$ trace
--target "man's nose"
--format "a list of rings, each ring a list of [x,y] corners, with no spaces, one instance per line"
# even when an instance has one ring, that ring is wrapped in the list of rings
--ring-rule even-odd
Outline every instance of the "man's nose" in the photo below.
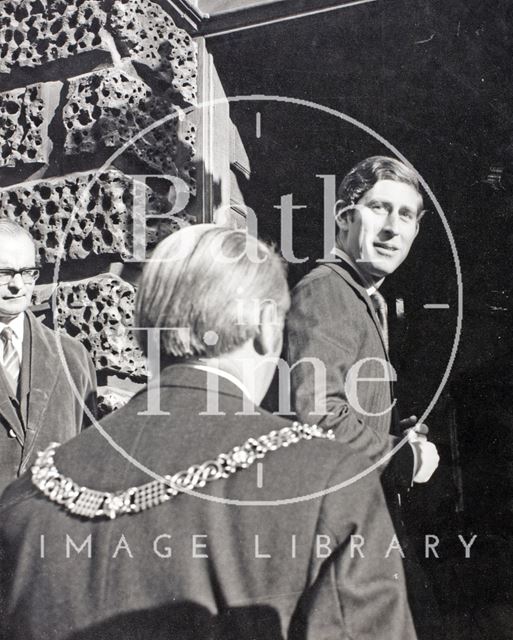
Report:
[[[391,236],[398,235],[399,231],[399,215],[397,211],[392,211],[388,214],[383,230]]]
[[[22,277],[20,273],[16,273],[11,279],[9,283],[9,287],[13,288],[18,290],[24,287],[24,283]]]

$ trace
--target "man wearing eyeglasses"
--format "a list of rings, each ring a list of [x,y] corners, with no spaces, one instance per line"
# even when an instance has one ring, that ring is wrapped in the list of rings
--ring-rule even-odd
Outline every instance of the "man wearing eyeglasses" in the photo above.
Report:
[[[28,309],[39,273],[36,263],[35,246],[29,233],[16,223],[7,219],[0,219],[0,493],[5,486],[30,467],[38,451],[54,441],[62,442],[78,434],[88,421],[84,411],[84,405],[94,412],[96,387],[96,376],[90,357],[82,345],[68,336],[60,335],[57,339],[55,332],[41,324]]]

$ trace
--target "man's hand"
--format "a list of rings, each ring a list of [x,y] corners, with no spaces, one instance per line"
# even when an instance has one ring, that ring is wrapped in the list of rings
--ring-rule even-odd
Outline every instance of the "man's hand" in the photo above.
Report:
[[[417,416],[413,415],[408,418],[407,418],[400,420],[400,426],[402,427],[403,431],[407,431],[410,428],[416,425],[417,421]]]
[[[439,462],[439,457],[436,446],[427,440],[427,436],[429,429],[424,423],[417,423],[417,417],[413,415],[408,418],[401,420],[400,424],[403,429],[404,434],[408,436],[410,444],[414,450],[416,463],[414,473],[413,482],[418,483],[425,483],[429,480],[438,466]]]
[[[410,442],[421,440],[426,441],[427,439],[427,434],[429,433],[429,429],[427,425],[423,423],[418,423],[415,414],[407,418],[400,421],[400,426],[402,427],[404,435],[408,435],[408,438]]]

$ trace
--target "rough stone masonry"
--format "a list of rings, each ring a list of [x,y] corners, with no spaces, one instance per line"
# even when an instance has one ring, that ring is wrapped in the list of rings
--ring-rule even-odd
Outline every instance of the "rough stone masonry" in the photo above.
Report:
[[[34,236],[43,274],[34,296],[35,311],[45,316],[48,323],[82,341],[93,356],[101,385],[100,403],[104,413],[120,405],[128,397],[122,379],[140,383],[146,380],[146,366],[130,329],[133,321],[134,278],[126,275],[133,272],[135,200],[143,195],[147,224],[145,240],[148,249],[166,234],[195,221],[186,211],[175,211],[176,190],[170,177],[180,178],[194,197],[195,126],[187,112],[197,101],[197,45],[178,23],[169,6],[146,0],[5,0],[0,5],[0,215],[15,219]],[[166,122],[151,130],[151,125],[171,114]]]

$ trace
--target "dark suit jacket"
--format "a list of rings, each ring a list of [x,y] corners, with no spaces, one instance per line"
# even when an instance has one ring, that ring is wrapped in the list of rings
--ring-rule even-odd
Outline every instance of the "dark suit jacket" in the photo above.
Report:
[[[349,402],[345,387],[347,373],[354,364],[370,358],[390,362],[383,340],[380,324],[369,296],[358,280],[358,276],[344,263],[319,266],[301,280],[293,292],[291,308],[287,318],[286,348],[290,367],[304,357],[319,357],[326,369],[326,386],[318,385],[318,393],[326,399],[327,408],[331,415],[316,415],[311,413],[315,405],[313,369],[309,364],[298,364],[291,372],[291,385],[292,405],[302,420],[334,428],[337,439],[364,454],[373,462],[379,461],[402,437],[396,406],[388,412],[394,398],[393,382],[384,381],[383,366],[377,360],[370,360],[360,370],[360,377],[374,379],[359,382],[357,387],[359,404],[367,412],[381,415],[370,416],[362,413]],[[402,502],[412,483],[414,463],[412,447],[406,442],[384,466],[380,466],[382,482],[392,519],[406,556],[405,565],[410,603],[419,635],[424,639],[441,636],[438,628],[436,605],[412,545],[406,532]]]
[[[383,361],[389,364],[389,358],[383,340],[380,324],[368,294],[349,269],[338,264],[318,266],[303,278],[294,289],[286,326],[286,354],[291,370],[291,405],[301,420],[335,429],[337,439],[348,444],[355,450],[365,454],[373,462],[377,462],[396,444],[399,433],[398,422],[395,418],[395,404],[391,371],[384,371]],[[348,398],[346,386],[348,372],[359,362],[363,363],[358,374],[360,380],[356,386],[358,406]],[[408,485],[412,480],[413,456],[410,446],[406,445],[401,450],[403,482]],[[326,374],[325,385],[319,377],[315,382],[314,367],[308,362],[299,362],[305,358],[317,358],[324,366]],[[326,414],[315,413],[315,402],[318,397],[326,399]]]
[[[80,396],[94,412],[95,404],[96,375],[89,355],[82,345],[68,336],[61,335],[62,350],[69,372],[65,371],[54,332],[40,323],[31,312],[27,312],[25,321],[22,364],[20,375],[18,408],[0,371],[0,491],[28,468],[33,461],[38,450],[45,448],[52,441],[63,442],[78,434],[87,422],[81,404],[76,395]],[[72,389],[70,378],[76,389]]]
[[[114,520],[88,520],[69,515],[32,486],[28,474],[11,485],[3,495],[0,510],[0,614],[9,640],[119,637],[132,638],[238,638],[280,638],[404,640],[415,638],[405,592],[402,564],[397,550],[384,557],[394,534],[377,475],[373,472],[337,491],[300,500],[293,500],[351,480],[367,463],[343,443],[314,438],[270,452],[263,460],[260,484],[257,464],[197,490],[215,500],[182,494],[165,503],[136,514],[123,515]],[[252,415],[236,415],[243,410],[241,391],[229,381],[219,380],[219,412],[207,416],[206,373],[191,368],[170,366],[161,373],[160,403],[167,416],[144,415],[149,400],[145,389],[126,405],[103,420],[101,426],[115,449],[96,428],[88,429],[56,451],[56,468],[80,484],[103,491],[121,490],[150,481],[142,466],[156,474],[171,474],[215,457],[252,438],[291,424],[258,408]],[[362,535],[364,558],[350,552],[350,535]],[[79,547],[91,534],[91,558],[85,546],[79,554],[71,546],[66,559],[66,535]],[[262,501],[259,505],[238,504],[239,500]],[[131,455],[132,461],[119,453],[119,446]],[[39,547],[44,535],[44,559]],[[278,506],[275,500],[289,500]]]

